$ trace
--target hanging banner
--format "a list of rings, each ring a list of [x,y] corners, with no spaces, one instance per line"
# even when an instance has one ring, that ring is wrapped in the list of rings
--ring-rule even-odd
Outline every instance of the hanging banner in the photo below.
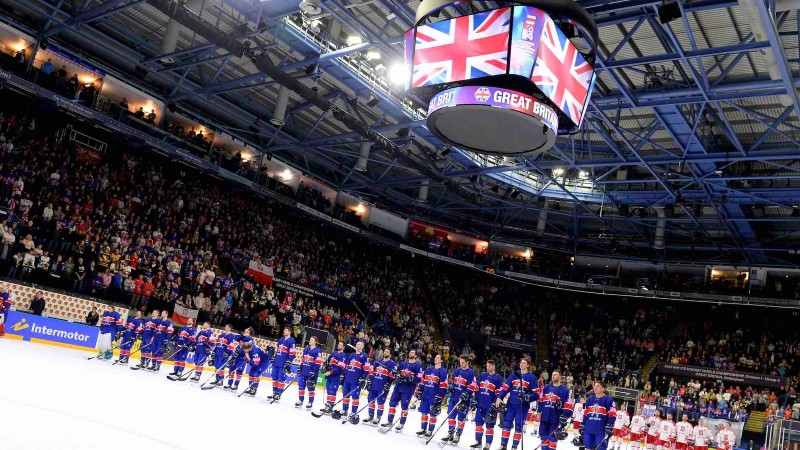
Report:
[[[533,344],[529,342],[522,341],[494,336],[488,336],[487,345],[491,347],[497,347],[526,352],[532,355],[535,351],[535,348]]]
[[[175,304],[171,320],[176,325],[183,326],[187,325],[190,318],[195,320],[194,321],[196,324],[199,311],[195,309],[191,309]]]
[[[782,377],[763,374],[723,370],[710,367],[693,366],[665,363],[659,363],[656,370],[663,374],[683,377],[688,378],[697,378],[713,380],[721,380],[728,383],[766,387],[773,389],[779,389],[787,385],[786,378]]]

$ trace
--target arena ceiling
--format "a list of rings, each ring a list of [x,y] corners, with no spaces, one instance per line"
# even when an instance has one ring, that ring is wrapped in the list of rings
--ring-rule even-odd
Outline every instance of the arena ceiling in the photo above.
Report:
[[[601,31],[596,68],[600,71],[586,121],[578,134],[559,138],[556,147],[539,156],[505,161],[445,147],[424,128],[424,111],[405,98],[375,67],[391,68],[402,61],[402,33],[411,26],[418,0],[323,0],[317,23],[299,13],[299,0],[187,0],[183,5],[219,31],[215,37],[180,25],[175,50],[164,43],[170,27],[164,0],[0,0],[6,11],[3,20],[39,38],[62,44],[109,68],[178,109],[202,119],[333,186],[398,213],[443,224],[490,238],[583,254],[610,254],[653,261],[685,261],[758,266],[795,264],[800,243],[800,107],[798,93],[800,29],[796,18],[800,0],[699,0],[680,3],[682,17],[662,25],[658,19],[659,0],[578,0],[594,17]],[[285,126],[270,125],[279,85],[255,65],[253,54],[266,56],[284,72],[398,145],[371,145],[366,171],[355,170],[364,139],[329,109],[292,92]],[[499,3],[479,1],[471,5],[477,10],[497,7]],[[417,200],[423,182],[430,188],[425,202]],[[251,50],[241,57],[230,50],[243,45]],[[460,5],[448,13],[465,14],[468,6]]]

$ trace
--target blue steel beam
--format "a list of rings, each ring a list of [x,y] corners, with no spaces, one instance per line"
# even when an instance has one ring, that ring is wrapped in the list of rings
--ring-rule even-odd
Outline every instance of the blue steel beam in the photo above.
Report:
[[[54,27],[47,29],[36,36],[41,39],[45,39],[58,33],[68,27],[73,26],[79,28],[83,23],[109,15],[109,13],[115,13],[120,12],[137,5],[145,0],[132,0],[130,3],[120,6],[126,0],[111,0],[92,9],[82,12],[68,20],[60,23]]]
[[[793,75],[788,64],[782,42],[778,34],[774,18],[762,0],[754,0],[759,13],[759,17],[765,29],[774,54],[784,87],[788,96],[792,103],[796,117],[800,120],[800,100],[794,87]]]

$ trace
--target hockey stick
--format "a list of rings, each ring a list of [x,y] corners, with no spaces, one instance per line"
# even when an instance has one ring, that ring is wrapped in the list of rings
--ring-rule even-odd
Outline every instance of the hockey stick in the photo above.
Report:
[[[395,419],[393,423],[391,423],[389,427],[382,427],[378,429],[379,432],[383,434],[387,434],[389,430],[393,429],[400,421],[402,418],[402,412],[404,411],[408,412],[407,411],[411,409],[411,404],[407,410],[404,410],[401,407],[401,413],[397,419]],[[412,402],[415,406],[418,401],[415,397],[413,402]]]
[[[212,389],[216,387],[216,385],[211,386],[207,387],[205,386],[211,379],[216,377],[217,373],[220,370],[215,367],[214,370],[209,378],[207,378],[205,382],[201,384],[200,388],[202,389],[200,390],[208,390]],[[233,352],[228,358],[222,365],[223,375],[223,381],[224,379],[224,368],[230,361],[234,356]]]
[[[357,387],[352,390],[346,394],[332,405],[324,407],[322,411],[318,412],[311,412],[311,415],[316,418],[320,418],[328,412],[332,412],[334,408],[347,398],[348,398],[357,390],[361,388]]]
[[[135,339],[131,339],[131,340],[125,342],[121,342],[117,345],[116,346],[112,345],[112,346],[108,351],[114,352],[112,351],[115,350],[121,347],[121,346],[133,341]],[[87,360],[90,360],[98,358],[102,356],[106,352],[102,352],[97,355],[87,358]]]
[[[127,355],[128,359],[133,355],[137,353],[141,350],[141,344],[139,348]],[[121,358],[120,358],[113,363],[112,366],[115,365],[119,364],[121,362]]]
[[[437,428],[435,429],[433,434],[426,440],[425,445],[428,445],[433,439],[439,431],[450,419],[453,413],[457,411],[459,406],[461,402],[461,398],[459,400],[456,404],[456,405],[452,410],[445,418]]]
[[[195,363],[195,367],[190,370],[185,374],[181,373],[177,377],[169,375],[166,377],[172,381],[185,381],[191,377],[191,374],[196,372],[198,367],[202,367],[207,362],[209,355],[208,353],[205,353],[199,362]]]
[[[277,398],[273,397],[269,404],[272,404],[279,400],[280,398],[287,389],[298,380],[296,376],[295,379],[283,388],[278,394]]]
[[[344,424],[350,421],[350,416],[354,416],[359,420],[352,424],[357,425],[360,421],[360,413],[365,409],[369,407],[370,403],[368,401],[364,406],[358,409],[355,413],[351,413],[351,415],[343,421],[342,420],[342,424]]]
[[[552,436],[557,432],[561,430],[565,430],[569,423],[568,422],[561,426],[557,427],[556,429],[552,431],[549,435],[544,438],[546,439],[542,439],[540,443],[534,450],[539,450],[542,446],[545,441],[549,441]]]
[[[132,370],[139,370],[146,367],[146,365],[144,361],[144,357],[143,355],[140,359],[140,364],[137,366],[133,366],[129,368]],[[150,341],[146,344],[149,348],[153,343],[154,337],[151,337]],[[145,345],[142,340],[142,342],[140,345],[139,350],[142,350],[142,347]],[[153,359],[152,356],[152,351],[149,358],[148,356],[148,362]]]

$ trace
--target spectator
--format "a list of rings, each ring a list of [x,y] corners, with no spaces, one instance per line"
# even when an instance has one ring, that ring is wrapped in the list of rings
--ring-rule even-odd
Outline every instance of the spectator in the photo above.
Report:
[[[43,295],[43,291],[37,291],[31,303],[30,307],[33,314],[41,317],[46,307],[46,302]]]
[[[93,306],[90,312],[87,314],[86,319],[86,323],[87,325],[96,326],[99,320],[99,313],[98,315],[97,307]]]

